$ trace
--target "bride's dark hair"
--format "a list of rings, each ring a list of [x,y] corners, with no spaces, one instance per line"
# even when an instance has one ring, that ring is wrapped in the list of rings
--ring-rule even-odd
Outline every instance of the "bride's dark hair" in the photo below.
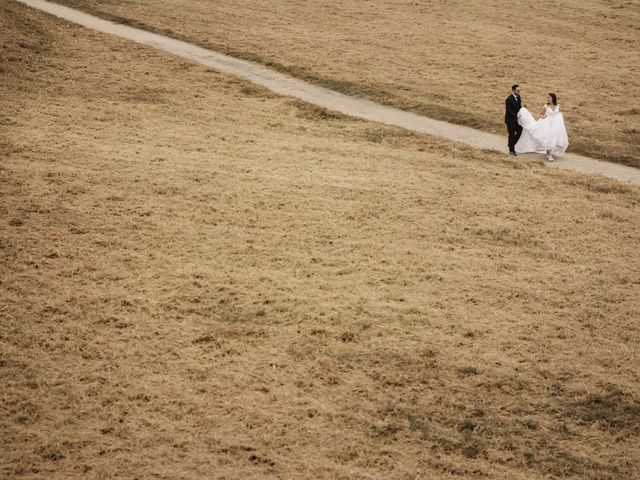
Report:
[[[555,93],[549,93],[548,95],[551,97],[553,105],[557,105],[557,97]]]

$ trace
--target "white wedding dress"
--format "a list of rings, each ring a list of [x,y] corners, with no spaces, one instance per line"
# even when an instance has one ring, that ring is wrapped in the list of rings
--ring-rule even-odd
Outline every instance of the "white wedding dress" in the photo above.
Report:
[[[524,107],[519,110],[518,115],[518,122],[523,128],[523,132],[515,146],[516,153],[549,153],[554,156],[562,155],[566,150],[569,144],[568,138],[562,113],[560,111],[560,106],[556,104],[555,108],[545,105],[546,116],[545,116],[536,121],[531,113]]]

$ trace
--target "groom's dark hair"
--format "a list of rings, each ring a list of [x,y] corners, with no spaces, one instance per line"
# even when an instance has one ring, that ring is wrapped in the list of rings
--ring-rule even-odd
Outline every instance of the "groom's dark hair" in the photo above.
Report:
[[[513,86],[512,84],[512,91],[519,87],[519,86],[518,84],[514,84]]]

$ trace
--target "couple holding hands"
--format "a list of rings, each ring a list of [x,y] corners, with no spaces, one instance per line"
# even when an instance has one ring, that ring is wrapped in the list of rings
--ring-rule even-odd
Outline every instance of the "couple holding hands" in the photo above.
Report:
[[[548,94],[540,119],[536,120],[523,104],[520,95],[520,88],[517,84],[512,86],[512,91],[506,100],[505,122],[507,126],[509,137],[508,142],[509,154],[516,157],[518,153],[542,153],[546,155],[548,161],[553,161],[555,156],[563,155],[569,144],[563,117],[554,92]]]

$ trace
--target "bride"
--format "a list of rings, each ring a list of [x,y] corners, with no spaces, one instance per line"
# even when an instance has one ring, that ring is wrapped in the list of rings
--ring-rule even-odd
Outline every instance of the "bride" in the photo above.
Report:
[[[515,146],[516,153],[527,153],[531,152],[540,153],[546,153],[548,161],[554,161],[554,156],[560,156],[565,152],[569,144],[563,117],[558,104],[556,95],[550,92],[547,97],[547,101],[541,114],[542,116],[537,122],[531,113],[523,106],[518,113],[518,122],[523,128],[523,132]]]

